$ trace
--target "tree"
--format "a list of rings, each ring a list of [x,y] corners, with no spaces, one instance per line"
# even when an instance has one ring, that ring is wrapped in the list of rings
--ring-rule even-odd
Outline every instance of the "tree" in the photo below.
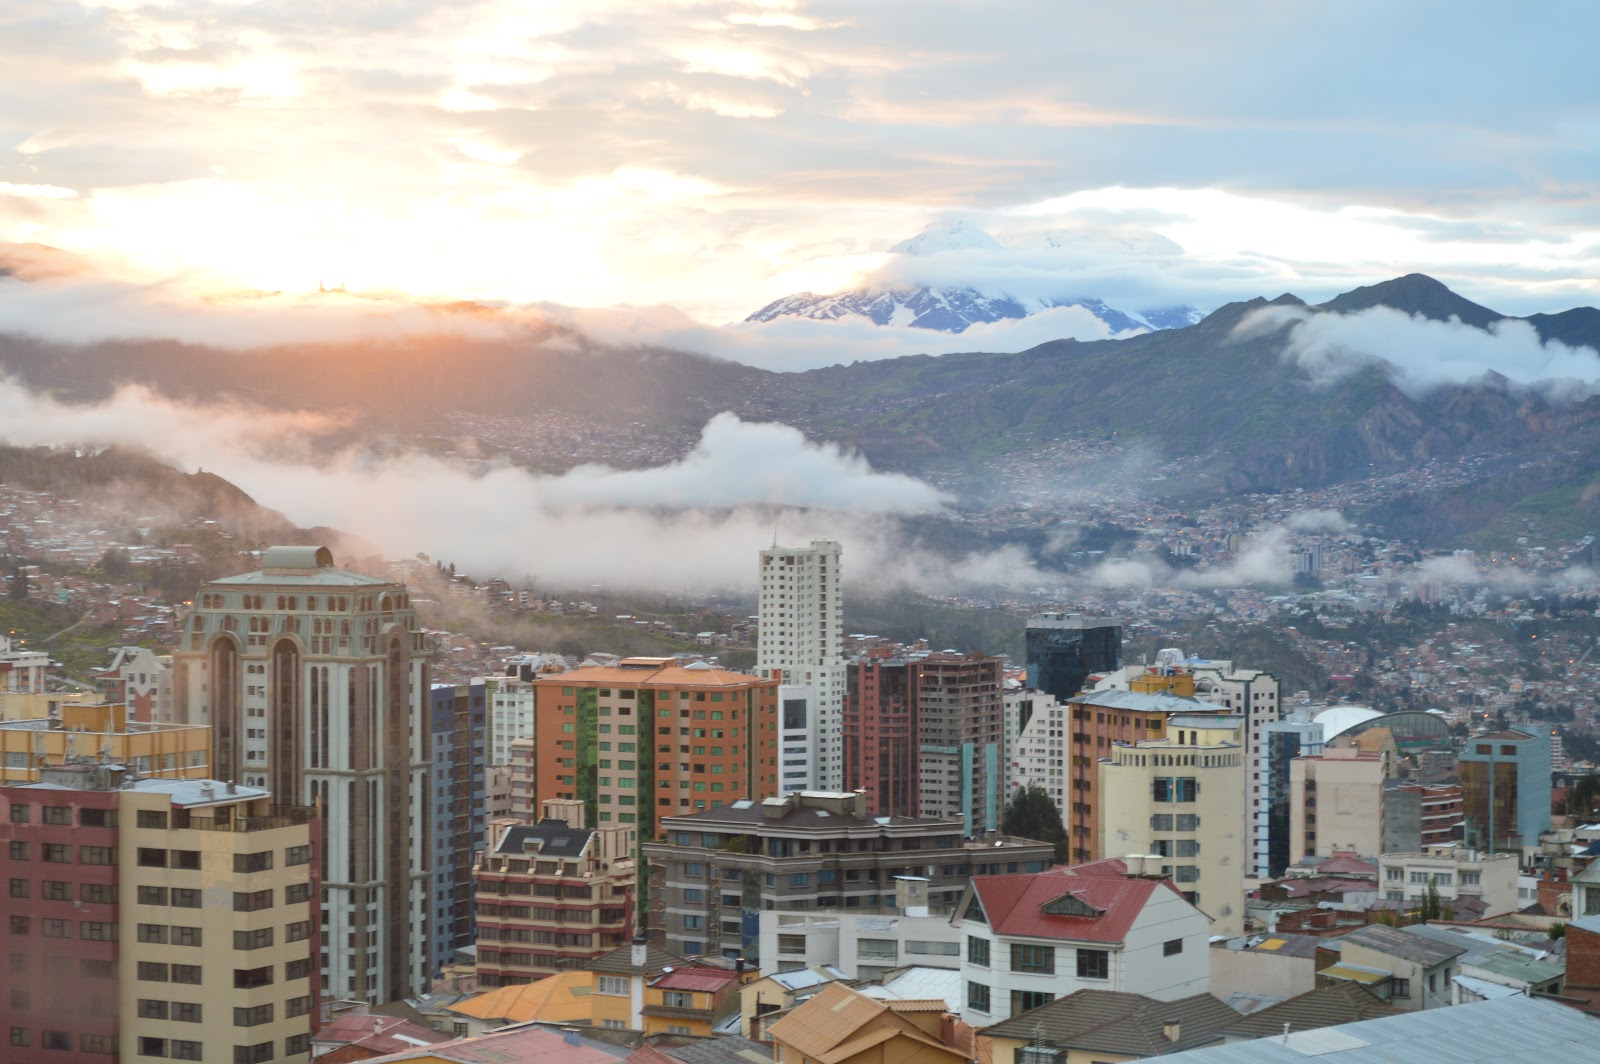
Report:
[[[1420,923],[1426,923],[1443,918],[1444,909],[1438,889],[1436,877],[1430,876],[1417,913]]]
[[[1015,791],[1006,805],[1002,818],[1002,832],[1008,835],[1052,843],[1055,848],[1055,860],[1067,860],[1068,848],[1067,837],[1059,808],[1044,789],[1037,784],[1032,783]]]

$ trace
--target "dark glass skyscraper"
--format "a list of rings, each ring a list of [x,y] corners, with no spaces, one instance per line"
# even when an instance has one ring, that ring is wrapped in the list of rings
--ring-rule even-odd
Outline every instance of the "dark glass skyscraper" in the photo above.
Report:
[[[1026,661],[1029,686],[1064,700],[1080,693],[1089,674],[1113,671],[1121,667],[1121,626],[1118,620],[1047,611],[1030,618],[1026,628]]]

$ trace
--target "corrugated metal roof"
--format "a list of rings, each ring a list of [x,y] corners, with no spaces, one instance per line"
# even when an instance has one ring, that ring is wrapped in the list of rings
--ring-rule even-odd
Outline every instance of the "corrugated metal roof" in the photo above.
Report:
[[[1069,703],[1107,708],[1172,713],[1202,713],[1212,704],[1190,697],[1122,691],[1103,691],[1083,694],[1068,699]]]
[[[1307,1057],[1316,1057],[1316,1064],[1503,1064],[1526,1061],[1549,1061],[1570,1064],[1600,1060],[1600,1022],[1575,1009],[1519,995],[1507,999],[1411,1012],[1334,1027],[1193,1050],[1161,1058],[1164,1064],[1307,1064]]]

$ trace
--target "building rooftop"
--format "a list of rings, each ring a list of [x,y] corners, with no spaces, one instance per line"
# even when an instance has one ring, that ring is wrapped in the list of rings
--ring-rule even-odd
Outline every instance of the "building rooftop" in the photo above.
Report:
[[[1216,1042],[1227,1025],[1239,1019],[1237,1012],[1206,992],[1174,1001],[1161,1001],[1138,994],[1090,989],[1080,990],[986,1028],[980,1036],[1029,1041],[1039,1038],[1066,1049],[1087,1053],[1134,1057],[1154,1056]],[[1175,1042],[1166,1033],[1173,1022],[1179,1026]]]
[[[1322,1064],[1502,1064],[1508,1061],[1594,1061],[1595,1046],[1600,1037],[1600,1022],[1573,1008],[1524,996],[1499,1000],[1417,1011],[1305,1031],[1270,1037],[1192,1050],[1162,1058],[1166,1064],[1307,1064],[1308,1058]]]
[[[1101,691],[1081,694],[1066,700],[1070,704],[1148,712],[1161,712],[1169,714],[1203,714],[1210,704],[1194,698],[1163,693],[1143,693],[1124,691]]]
[[[513,826],[507,829],[493,852],[503,855],[535,853],[539,856],[561,858],[581,857],[594,833],[590,828],[571,828],[565,819],[543,819],[536,824]],[[528,849],[529,843],[538,843],[537,849]]]
[[[1454,945],[1417,935],[1408,934],[1403,930],[1379,924],[1370,924],[1342,937],[1342,945],[1354,944],[1391,956],[1429,967],[1443,963],[1467,951],[1466,945]]]
[[[1071,868],[1057,867],[1041,873],[979,876],[971,880],[971,889],[989,925],[997,934],[1078,941],[1121,942],[1156,890],[1177,890],[1164,880],[1075,874]]]
[[[577,1031],[562,1031],[531,1025],[526,1025],[489,1033],[480,1037],[457,1039],[380,1057],[366,1058],[372,1064],[418,1059],[447,1061],[453,1064],[609,1064],[627,1057],[627,1049],[585,1038]]]
[[[1319,988],[1250,1013],[1229,1023],[1225,1030],[1227,1036],[1252,1038],[1281,1036],[1287,1023],[1290,1032],[1327,1027],[1398,1014],[1401,1010],[1382,1001],[1356,982],[1341,982],[1331,986]]]
[[[640,966],[634,963],[632,954],[633,944],[619,946],[584,966],[585,970],[607,974],[620,974],[656,976],[669,969],[693,967],[693,962],[683,957],[653,945],[645,946],[644,964]]]
[[[591,686],[612,685],[622,688],[642,687],[743,688],[758,685],[777,685],[777,680],[740,672],[712,667],[701,663],[681,666],[675,658],[650,659],[624,659],[615,665],[591,665],[535,678],[532,683],[537,686]]]

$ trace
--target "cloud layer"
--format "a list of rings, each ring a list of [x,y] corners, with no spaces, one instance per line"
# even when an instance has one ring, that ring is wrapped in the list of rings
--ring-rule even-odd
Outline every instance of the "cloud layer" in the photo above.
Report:
[[[1590,394],[1600,379],[1600,351],[1540,340],[1533,326],[1524,321],[1504,320],[1491,323],[1486,331],[1453,319],[1443,322],[1385,307],[1373,307],[1352,314],[1318,313],[1304,308],[1281,306],[1257,310],[1237,327],[1241,336],[1273,329],[1285,329],[1284,356],[1298,362],[1316,382],[1330,382],[1372,365],[1382,365],[1408,394],[1419,397],[1442,385],[1468,383],[1493,373],[1516,383],[1566,397]]]

